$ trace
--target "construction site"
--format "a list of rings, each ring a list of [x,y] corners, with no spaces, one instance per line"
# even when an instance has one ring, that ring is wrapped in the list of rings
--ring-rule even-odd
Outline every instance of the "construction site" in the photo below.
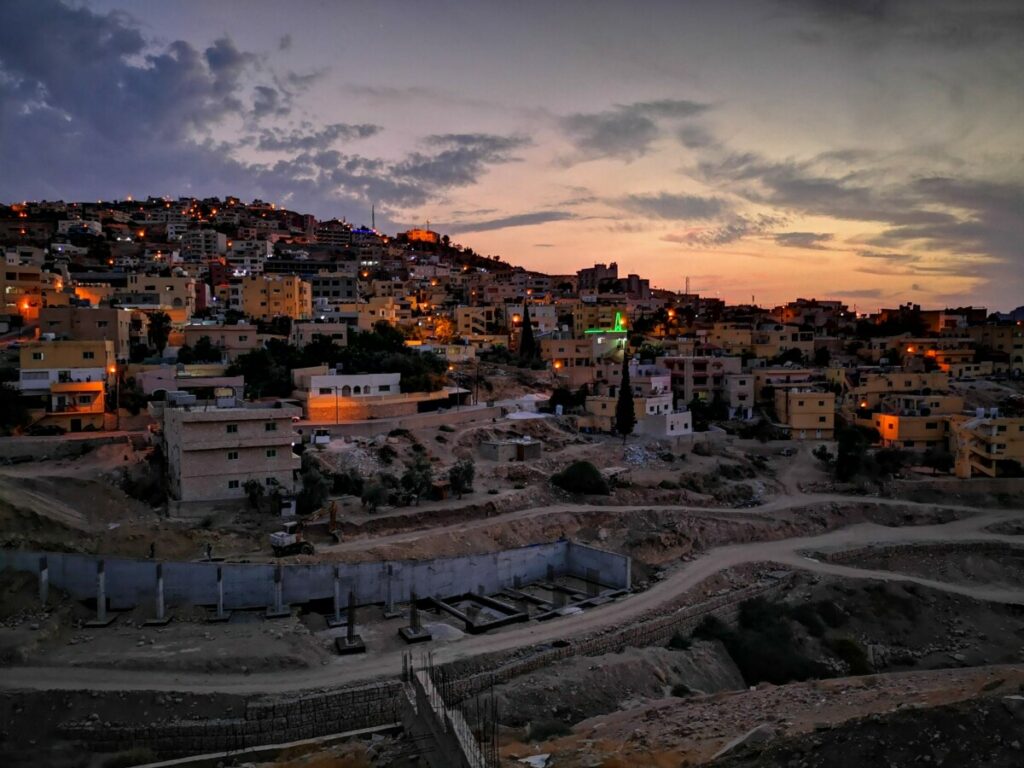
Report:
[[[501,416],[394,430],[378,436],[335,435],[305,454],[333,484],[326,503],[296,526],[254,504],[152,505],[144,493],[155,449],[140,435],[27,448],[49,458],[24,462],[9,445],[0,476],[0,631],[2,743],[7,765],[101,766],[132,765],[402,766],[864,765],[893,745],[903,719],[983,718],[993,726],[953,742],[915,747],[937,765],[1003,765],[999,738],[1016,754],[1024,709],[1024,486],[1020,480],[964,481],[919,475],[872,488],[839,486],[812,455],[814,445],[709,434],[670,439],[589,436],[555,415],[516,410]],[[425,461],[439,478],[460,461],[476,467],[471,489],[443,489],[427,498],[367,505],[350,483],[381,469],[396,473]],[[576,460],[593,462],[607,485],[603,494],[569,494],[550,479]]]

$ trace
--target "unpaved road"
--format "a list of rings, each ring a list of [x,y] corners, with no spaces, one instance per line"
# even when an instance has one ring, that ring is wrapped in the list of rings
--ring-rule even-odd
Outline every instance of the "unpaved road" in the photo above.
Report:
[[[670,603],[674,598],[722,570],[749,563],[770,562],[818,573],[848,577],[912,582],[936,589],[984,600],[1024,604],[1024,590],[947,583],[919,577],[820,562],[808,558],[805,553],[895,544],[928,544],[954,542],[1021,544],[1020,537],[989,532],[983,529],[1008,520],[1024,519],[1024,510],[972,510],[979,514],[945,524],[892,528],[867,522],[815,536],[719,547],[682,566],[649,589],[577,615],[542,623],[533,622],[490,634],[467,636],[458,642],[431,648],[435,664],[462,658],[532,646],[623,625]],[[223,692],[244,694],[281,693],[343,685],[396,675],[401,668],[401,651],[370,653],[364,656],[335,658],[326,666],[311,669],[244,675],[160,672],[69,667],[9,667],[0,676],[0,689],[66,689],[191,691],[197,693]],[[849,497],[800,497],[798,505],[837,500],[850,501]]]

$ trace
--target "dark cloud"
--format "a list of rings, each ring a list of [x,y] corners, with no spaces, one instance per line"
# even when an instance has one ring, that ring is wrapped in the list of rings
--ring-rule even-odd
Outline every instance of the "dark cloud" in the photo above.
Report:
[[[696,149],[711,147],[718,145],[716,139],[704,128],[698,125],[685,125],[676,133],[681,144],[687,148]]]
[[[1017,46],[1024,28],[1024,7],[1015,0],[974,0],[968,3],[961,0],[781,0],[782,6],[799,14],[815,26],[815,30],[805,30],[802,38],[809,42],[828,42],[829,38],[821,32],[848,37],[856,42],[877,46],[892,41],[942,46],[946,49],[988,45],[1002,40]]]
[[[283,51],[289,50],[292,46],[293,40],[291,34],[284,34],[279,39],[278,46],[278,50]]]
[[[565,211],[541,211],[530,213],[513,215],[484,221],[472,222],[450,225],[450,229],[454,233],[481,232],[515,227],[532,226],[551,222],[568,220],[576,218],[575,214]],[[547,247],[540,244],[538,247]]]
[[[380,126],[369,124],[356,124],[336,123],[327,125],[318,131],[307,125],[301,129],[290,131],[284,131],[272,128],[264,130],[259,137],[256,148],[267,151],[307,151],[319,149],[325,149],[335,142],[367,138],[380,132]]]
[[[697,228],[681,233],[673,233],[663,236],[662,240],[696,246],[711,247],[725,245],[747,237],[764,234],[785,223],[785,218],[764,214],[753,216],[737,216],[726,223],[717,226]]]
[[[663,99],[626,105],[617,105],[610,110],[594,113],[578,113],[566,116],[560,122],[561,128],[585,159],[612,157],[632,161],[645,154],[654,140],[662,133],[658,120],[687,118],[701,114],[708,109],[708,105],[686,100]]]
[[[469,133],[429,137],[422,150],[392,161],[331,151],[331,142],[373,135],[377,126],[335,124],[313,130],[308,124],[285,133],[260,124],[289,110],[293,93],[320,75],[289,75],[273,83],[260,82],[267,73],[262,61],[223,36],[202,51],[184,40],[161,44],[145,39],[132,19],[123,13],[101,13],[51,0],[35,0],[29,3],[0,3],[0,169],[0,199],[101,199],[124,194],[252,195],[323,215],[360,215],[374,202],[383,213],[405,206],[420,205],[454,186],[474,183],[491,165],[514,161],[513,151],[528,144],[524,138]],[[215,142],[207,137],[230,119],[245,123],[258,144],[290,155],[270,164],[243,160],[233,152],[241,146]]]
[[[612,203],[624,209],[645,217],[682,221],[687,220],[705,220],[717,217],[730,209],[729,204],[721,198],[682,194],[663,193],[642,195],[630,195],[616,200]]]
[[[512,154],[514,150],[527,147],[531,142],[526,137],[488,134],[446,134],[429,136],[424,142],[434,152],[413,152],[393,167],[392,172],[402,177],[421,181],[439,187],[461,186],[473,183],[482,175],[487,165],[512,162],[518,159]]]
[[[784,247],[788,247],[817,250],[828,250],[827,246],[823,244],[829,242],[833,239],[832,233],[796,232],[774,233],[773,238],[776,244]]]

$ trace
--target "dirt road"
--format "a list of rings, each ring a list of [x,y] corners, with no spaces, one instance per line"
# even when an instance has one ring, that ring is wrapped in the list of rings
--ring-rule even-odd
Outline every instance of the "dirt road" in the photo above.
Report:
[[[1020,545],[1020,537],[989,532],[983,529],[1008,520],[1024,519],[1024,510],[1003,511],[973,510],[979,514],[945,524],[894,528],[865,523],[815,536],[726,546],[710,550],[644,591],[574,616],[543,623],[531,623],[495,633],[466,637],[458,642],[432,648],[435,663],[542,644],[626,624],[671,602],[674,598],[722,570],[749,563],[770,562],[804,570],[847,577],[907,581],[984,600],[1024,604],[1024,589],[1007,589],[946,583],[918,577],[820,562],[808,558],[807,552],[850,549],[876,545],[954,542],[995,542]],[[279,693],[344,685],[398,674],[401,667],[401,652],[396,651],[356,657],[339,657],[320,668],[261,674],[239,675],[129,671],[90,668],[10,667],[0,677],[0,689],[186,690],[194,692]],[[809,496],[799,498],[799,505],[823,501],[849,501],[849,497]]]

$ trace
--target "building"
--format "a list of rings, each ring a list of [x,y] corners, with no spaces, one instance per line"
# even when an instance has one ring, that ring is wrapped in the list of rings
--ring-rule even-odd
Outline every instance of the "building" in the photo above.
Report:
[[[585,268],[577,271],[578,292],[590,291],[595,292],[599,290],[604,281],[618,281],[618,268],[617,263],[613,262],[608,265],[601,263],[589,268]]]
[[[224,255],[227,250],[227,239],[226,235],[211,229],[200,229],[196,230],[187,230],[181,234],[180,249],[182,256],[187,260],[204,260]]]
[[[293,418],[299,414],[298,409],[286,407],[229,407],[177,405],[169,401],[164,413],[163,430],[170,496],[180,502],[240,500],[246,498],[245,484],[251,480],[258,482],[269,492],[276,490],[285,495],[295,493],[301,461],[291,448],[300,439],[293,427]]]
[[[22,345],[20,353],[19,389],[26,395],[46,395],[50,393],[52,384],[74,382],[106,382],[112,384],[117,371],[114,342],[107,340],[86,341],[74,340],[48,340]]]
[[[106,381],[74,381],[52,382],[43,410],[29,409],[33,427],[45,427],[56,426],[65,432],[100,431],[105,429],[106,417]]]
[[[202,337],[208,338],[212,344],[223,352],[226,359],[232,361],[238,357],[261,347],[261,340],[256,326],[252,324],[240,324],[232,325],[212,323],[198,323],[185,326],[183,330],[185,344],[194,348]]]
[[[695,398],[708,402],[726,397],[726,382],[727,376],[741,373],[741,359],[737,357],[695,356],[666,356],[657,359],[657,364],[670,371],[673,390],[677,398],[685,403],[689,403]]]
[[[182,275],[166,277],[156,275],[128,274],[126,289],[115,292],[115,299],[123,306],[134,307],[146,310],[163,311],[169,315],[173,323],[180,325],[189,321],[196,310],[196,290],[194,278]]]
[[[736,419],[749,420],[753,418],[754,398],[754,376],[749,373],[741,373],[737,374],[726,374],[725,379],[725,398],[728,404],[730,419]]]
[[[130,358],[131,342],[131,311],[107,307],[82,307],[70,306],[45,307],[40,310],[39,319],[40,334],[52,334],[59,338],[82,341],[112,341],[114,345],[114,354],[117,360],[126,361]]]
[[[333,272],[321,272],[308,278],[311,285],[312,299],[315,305],[333,307],[341,303],[358,301],[359,296],[358,281],[356,277]]]
[[[964,478],[975,476],[997,477],[1006,475],[1019,476],[1024,460],[1024,418],[1000,416],[997,409],[979,409],[974,416],[951,417],[950,422],[950,445],[955,457],[954,471],[957,477]]]
[[[292,373],[295,390],[292,397],[301,402],[307,419],[314,422],[335,423],[410,415],[435,408],[449,402],[449,393],[445,390],[430,392],[401,392],[400,373],[346,375],[331,371],[324,365],[303,369],[295,369]]]
[[[778,387],[775,392],[775,408],[779,423],[785,427],[794,439],[822,439],[829,440],[833,438],[835,425],[835,394],[831,392],[816,391],[803,387]]]
[[[327,338],[339,346],[346,346],[349,326],[345,321],[300,321],[292,323],[289,338],[289,344],[302,348],[318,338]]]
[[[288,317],[294,320],[310,319],[312,312],[312,295],[309,283],[294,275],[248,275],[243,278],[241,284],[241,310],[247,316],[258,320],[269,321],[277,317]]]
[[[945,445],[947,441],[949,416],[960,415],[964,407],[964,398],[957,395],[934,394],[930,395],[890,395],[883,398],[877,412],[871,414],[866,424],[858,419],[859,424],[872,426],[878,431],[883,446],[909,449]]]

